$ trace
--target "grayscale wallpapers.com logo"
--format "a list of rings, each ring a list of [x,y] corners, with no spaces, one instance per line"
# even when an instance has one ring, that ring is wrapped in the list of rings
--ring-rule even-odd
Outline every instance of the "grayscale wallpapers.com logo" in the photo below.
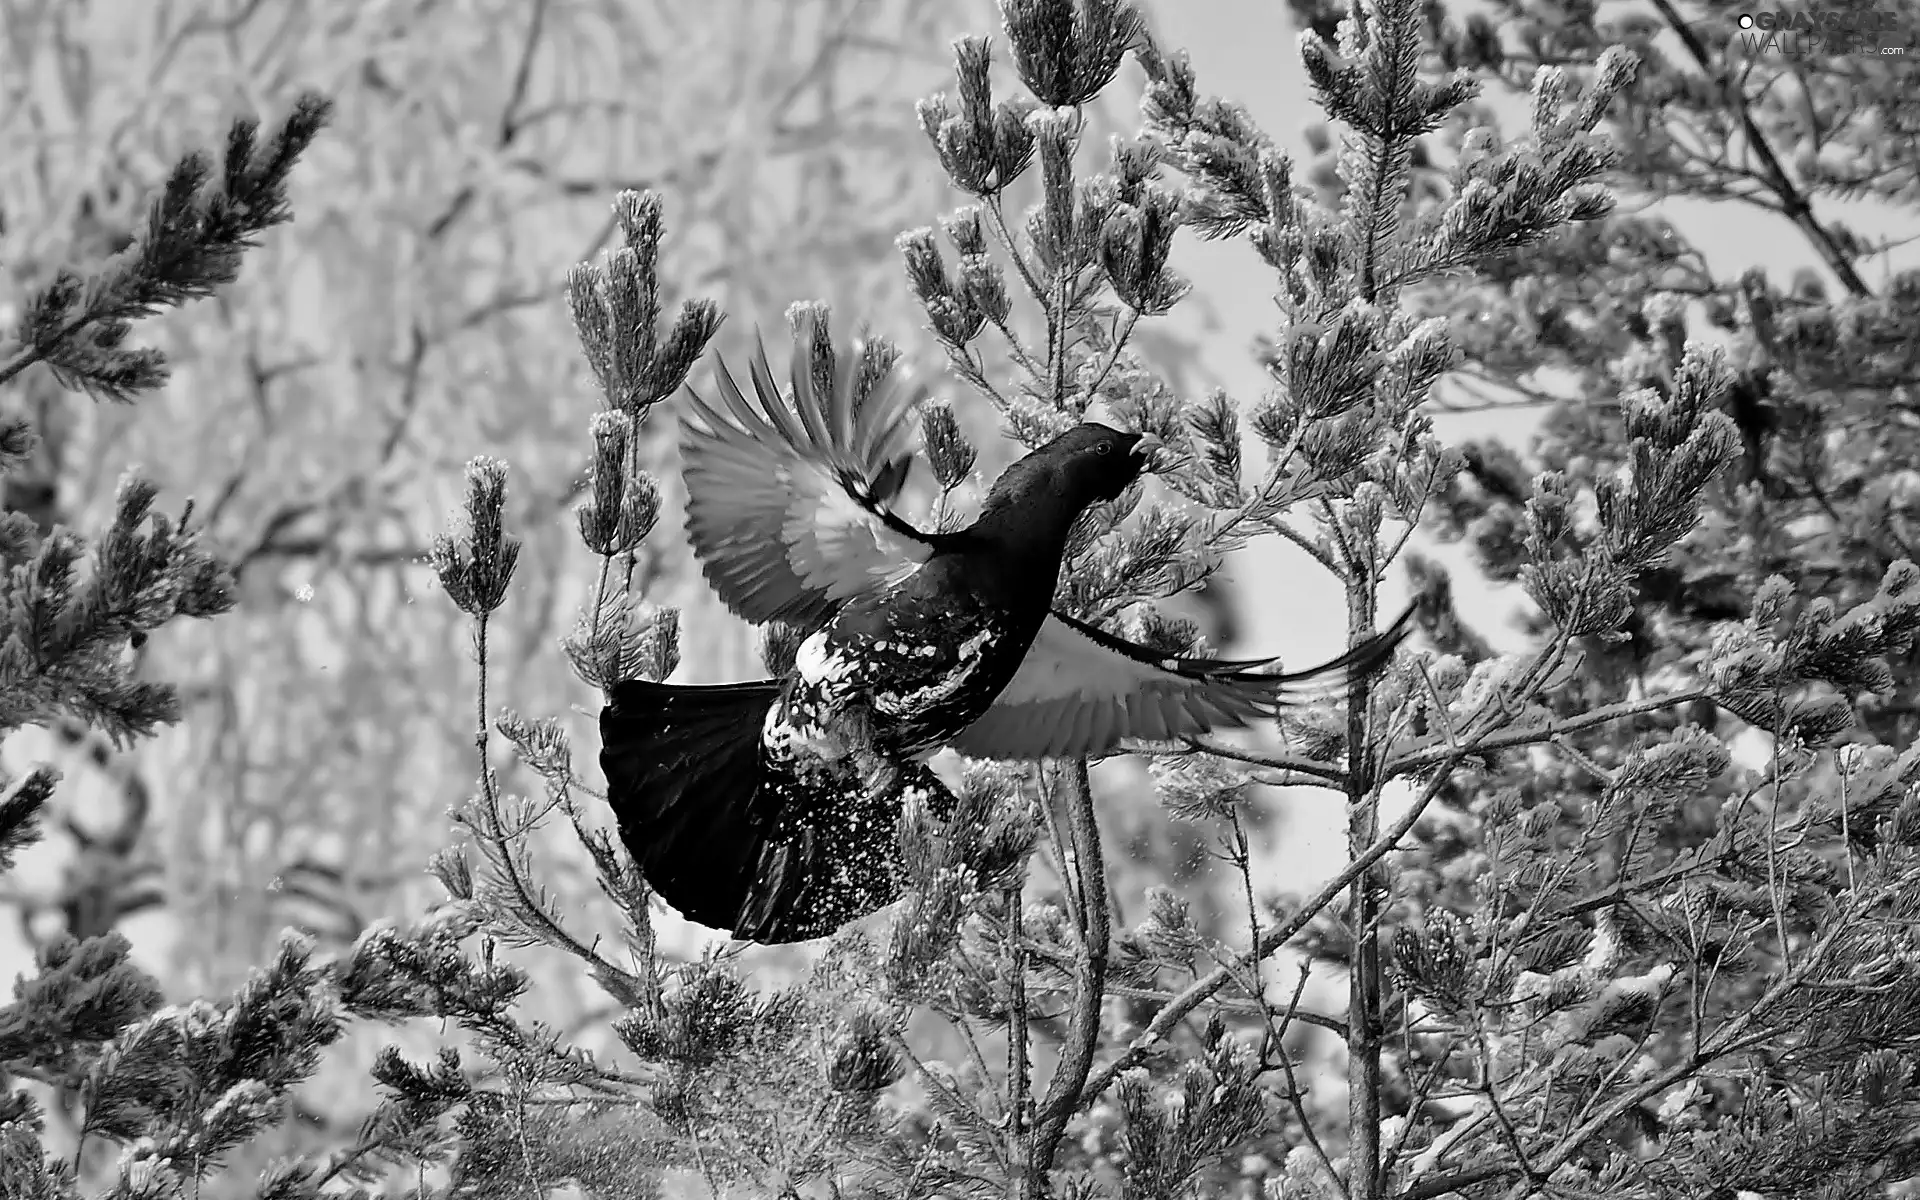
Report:
[[[1780,54],[1788,56],[1862,54],[1874,56],[1901,56],[1908,53],[1912,37],[1908,26],[1913,19],[1891,11],[1867,9],[1806,9],[1798,10],[1754,10],[1735,17],[1739,41],[1750,54]]]

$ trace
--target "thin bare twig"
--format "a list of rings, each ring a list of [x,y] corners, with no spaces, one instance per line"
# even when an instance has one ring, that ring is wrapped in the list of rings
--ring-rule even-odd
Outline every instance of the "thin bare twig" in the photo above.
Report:
[[[1479,754],[1547,741],[1632,716],[1713,698],[1709,689],[1692,690],[1604,706],[1575,715],[1465,741],[1465,753]],[[1424,771],[1453,759],[1458,750],[1445,744],[1443,739],[1436,739],[1428,745],[1390,759],[1382,769],[1383,778]]]
[[[1335,1169],[1332,1159],[1319,1138],[1304,1106],[1304,1097],[1297,1080],[1292,1062],[1284,1047],[1276,1044],[1275,1049],[1288,1085],[1288,1100],[1308,1144],[1320,1163],[1327,1179],[1331,1181],[1344,1200],[1350,1196],[1348,1185]],[[1310,968],[1304,961],[1299,967],[1299,977],[1287,1010],[1290,1015],[1296,1010],[1309,978]]]
[[[1753,118],[1743,93],[1736,89],[1726,91],[1727,102],[1739,120],[1744,137],[1761,162],[1765,183],[1778,199],[1780,208],[1804,233],[1825,262],[1851,294],[1865,299],[1873,293],[1858,273],[1834,233],[1815,217],[1809,199],[1789,176],[1767,138]],[[1681,41],[1700,68],[1710,76],[1714,73],[1711,51],[1669,0],[1652,0],[1655,8]]]
[[[1043,306],[1047,305],[1047,293],[1038,280],[1027,262],[1006,222],[999,196],[989,197],[985,206],[996,234],[1035,301]]]
[[[1307,777],[1309,781],[1331,785],[1343,791],[1347,773],[1342,769],[1312,760],[1289,755],[1266,754],[1196,737],[1187,737],[1182,741],[1193,750],[1252,765],[1288,772]]]
[[[1115,366],[1140,316],[1137,310],[1129,308],[1126,317],[1118,325],[1109,351],[1100,368],[1089,385],[1087,391],[1090,399],[1096,395]]]

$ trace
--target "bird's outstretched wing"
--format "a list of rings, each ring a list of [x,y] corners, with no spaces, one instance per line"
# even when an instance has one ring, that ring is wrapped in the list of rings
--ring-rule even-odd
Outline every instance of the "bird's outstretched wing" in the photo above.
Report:
[[[901,492],[912,457],[911,426],[919,392],[897,365],[866,387],[856,355],[842,355],[831,382],[817,379],[812,367],[816,325],[810,314],[799,322],[790,369],[792,403],[783,397],[762,345],[757,345],[750,366],[751,396],[744,394],[722,362],[716,360],[717,405],[693,391],[681,425],[688,531],[710,585],[731,610],[754,624],[778,619],[802,626],[816,625],[849,599],[909,574],[931,554],[938,540],[905,522],[886,507]]]
[[[1013,679],[985,714],[950,742],[954,749],[973,758],[1015,759],[1091,756],[1113,752],[1123,740],[1166,741],[1244,724],[1287,707],[1340,698],[1354,680],[1378,671],[1406,635],[1413,610],[1409,608],[1390,628],[1320,667],[1291,674],[1264,673],[1274,660],[1226,661],[1169,657],[1056,612],[1050,613]]]

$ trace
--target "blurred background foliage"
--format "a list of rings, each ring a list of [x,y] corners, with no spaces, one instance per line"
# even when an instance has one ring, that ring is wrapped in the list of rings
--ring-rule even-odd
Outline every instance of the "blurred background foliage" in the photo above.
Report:
[[[96,518],[122,465],[142,462],[170,496],[194,496],[211,537],[234,556],[241,611],[222,627],[171,632],[144,649],[159,670],[186,681],[188,721],[149,749],[109,758],[75,818],[108,862],[68,864],[67,879],[29,905],[83,909],[94,933],[165,897],[166,923],[195,933],[151,948],[168,981],[193,991],[228,987],[288,921],[348,941],[376,916],[418,899],[422,855],[445,836],[444,811],[469,776],[469,645],[423,562],[473,453],[510,456],[518,473],[513,521],[531,536],[521,594],[494,634],[518,706],[559,712],[586,699],[556,651],[587,583],[560,536],[585,477],[579,430],[593,404],[561,294],[567,266],[597,253],[611,234],[610,198],[621,188],[654,186],[673,196],[681,275],[737,313],[776,312],[795,295],[824,293],[861,312],[897,311],[906,291],[890,247],[894,232],[939,201],[911,122],[910,99],[936,69],[957,14],[931,3],[477,2],[342,5],[81,3],[9,7],[3,154],[11,165],[0,192],[21,292],[52,264],[117,249],[171,160],[236,110],[271,109],[305,86],[336,98],[336,123],[295,184],[298,224],[256,251],[236,288],[152,327],[177,364],[168,390],[140,408],[87,404],[38,379],[28,400],[48,442],[6,500],[45,523]],[[756,670],[748,642],[689,575],[687,559],[662,555],[652,593],[687,610],[689,675],[720,680]]]

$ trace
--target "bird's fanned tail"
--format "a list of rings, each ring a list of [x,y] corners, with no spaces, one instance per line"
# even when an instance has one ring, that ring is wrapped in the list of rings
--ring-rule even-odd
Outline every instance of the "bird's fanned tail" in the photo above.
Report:
[[[700,686],[669,685],[636,680],[616,684],[601,715],[601,763],[623,842],[653,889],[686,918],[747,940],[779,944],[821,937],[896,900],[903,886],[897,832],[897,816],[916,794],[938,815],[951,810],[952,796],[922,763],[856,753],[830,762],[791,752],[791,713],[772,723],[767,718],[783,693],[779,681]],[[777,733],[781,749],[768,750],[765,730]]]
[[[654,891],[689,919],[717,928],[732,929],[758,887],[762,854],[779,814],[777,801],[763,786],[765,775],[761,739],[763,721],[782,690],[778,681],[688,687],[632,679],[615,685],[601,714],[601,762],[623,842]]]

